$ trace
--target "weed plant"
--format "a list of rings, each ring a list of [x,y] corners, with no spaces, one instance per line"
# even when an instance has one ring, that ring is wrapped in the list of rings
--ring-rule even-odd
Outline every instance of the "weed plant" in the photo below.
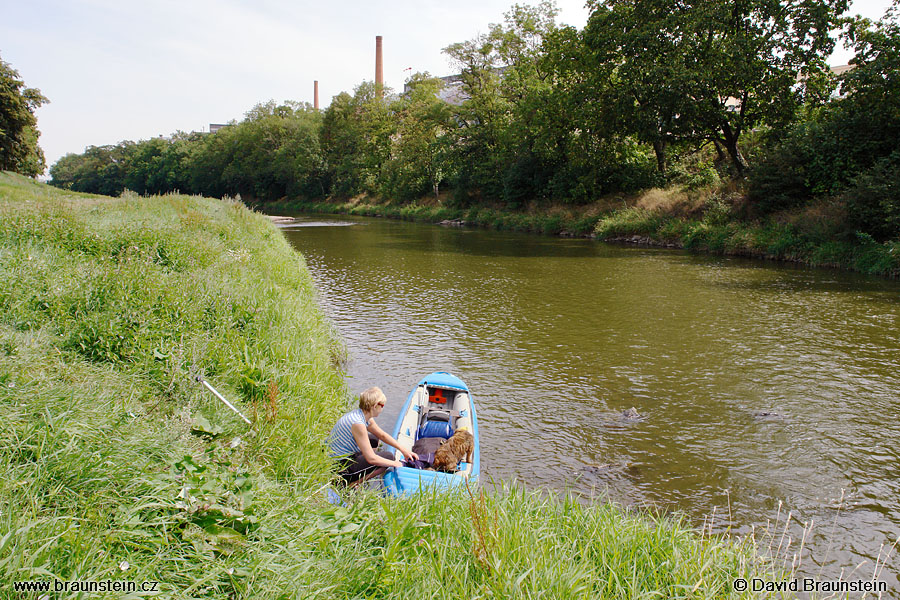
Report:
[[[339,366],[345,351],[319,308],[305,264],[267,220],[233,201],[180,196],[103,198],[67,193],[3,173],[0,184],[0,597],[48,597],[13,591],[14,582],[154,581],[162,598],[707,598],[740,597],[730,586],[735,577],[768,572],[750,547],[699,535],[681,522],[629,512],[611,504],[583,504],[570,497],[534,494],[513,488],[391,500],[370,492],[347,493],[344,507],[326,503],[324,492],[333,477],[324,438],[347,402]],[[252,427],[211,397],[193,379],[199,373],[252,418]],[[66,592],[49,598],[137,597]]]

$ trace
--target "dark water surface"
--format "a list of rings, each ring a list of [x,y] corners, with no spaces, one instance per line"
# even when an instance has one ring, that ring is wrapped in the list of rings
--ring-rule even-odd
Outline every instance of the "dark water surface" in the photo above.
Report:
[[[679,251],[617,247],[586,240],[571,240],[357,218],[308,217],[309,226],[286,228],[283,233],[306,258],[326,308],[350,348],[349,387],[357,393],[370,385],[381,385],[390,400],[380,424],[390,430],[410,388],[426,373],[436,370],[450,371],[468,382],[478,406],[484,477],[592,496],[606,492],[620,503],[684,512],[694,524],[743,534],[778,529],[771,549],[791,561],[800,544],[804,524],[812,523],[799,573],[824,579],[869,579],[900,531],[900,283],[843,273],[727,258],[698,257]],[[897,596],[900,559],[894,558],[879,574]],[[621,411],[634,407],[643,418],[627,419]]]

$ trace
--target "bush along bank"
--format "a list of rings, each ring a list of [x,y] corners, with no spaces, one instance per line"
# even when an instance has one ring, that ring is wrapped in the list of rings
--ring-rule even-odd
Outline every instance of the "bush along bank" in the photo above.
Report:
[[[750,597],[732,590],[733,579],[775,576],[750,543],[706,537],[675,520],[630,512],[609,503],[584,504],[571,498],[506,489],[394,501],[363,491],[339,508],[325,503],[323,491],[332,476],[323,443],[331,424],[348,403],[339,368],[343,348],[318,306],[305,263],[266,219],[235,202],[183,196],[107,198],[62,192],[17,176],[0,174],[0,469],[0,584],[6,596],[30,581],[75,597],[88,586],[113,580],[170,598],[419,598],[498,597],[615,598],[643,596]],[[252,419],[251,428],[191,381],[200,372]]]

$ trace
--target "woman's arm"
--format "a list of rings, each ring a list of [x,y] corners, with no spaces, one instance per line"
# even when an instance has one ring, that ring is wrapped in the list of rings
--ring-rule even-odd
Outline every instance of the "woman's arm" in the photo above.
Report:
[[[418,460],[418,455],[405,448],[394,438],[379,427],[374,419],[369,421],[368,431],[381,441],[399,450],[407,460]]]
[[[403,465],[399,461],[386,459],[377,455],[372,447],[366,432],[366,428],[360,423],[355,423],[351,425],[351,431],[356,442],[360,449],[364,459],[371,465],[383,467],[398,467]],[[375,421],[370,421],[373,426]]]

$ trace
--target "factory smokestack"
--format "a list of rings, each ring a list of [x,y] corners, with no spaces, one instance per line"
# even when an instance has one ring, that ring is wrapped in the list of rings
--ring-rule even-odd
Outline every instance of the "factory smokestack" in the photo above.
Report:
[[[315,110],[319,110],[319,84],[318,80],[314,80],[314,106]]]
[[[383,61],[382,40],[382,36],[376,36],[376,66],[375,79],[376,93],[379,98],[383,98],[383,89],[384,85],[383,76]]]

